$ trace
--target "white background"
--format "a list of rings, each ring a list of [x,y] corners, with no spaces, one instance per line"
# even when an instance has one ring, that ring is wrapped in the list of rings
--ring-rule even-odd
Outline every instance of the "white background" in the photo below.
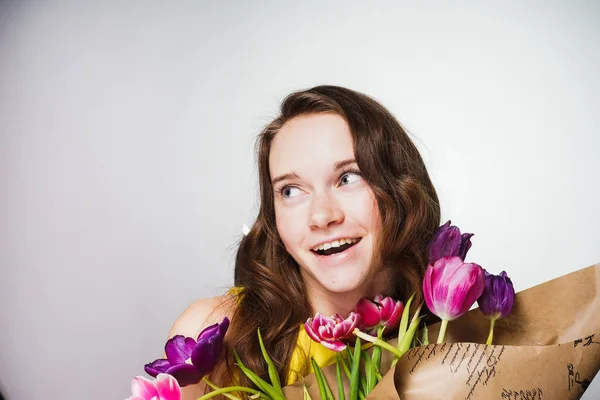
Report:
[[[122,399],[128,396],[131,378],[143,372],[143,364],[160,356],[171,323],[192,300],[220,293],[232,284],[232,263],[242,224],[252,224],[256,209],[256,178],[253,148],[255,134],[276,114],[280,101],[290,91],[319,84],[339,84],[370,94],[386,105],[415,137],[440,196],[444,221],[449,218],[465,231],[476,233],[468,259],[496,272],[507,269],[518,291],[600,261],[599,117],[600,69],[600,2],[567,0],[550,2],[447,2],[437,1],[376,3],[336,1],[282,5],[278,2],[89,2],[25,1],[0,3],[0,389],[10,399]]]

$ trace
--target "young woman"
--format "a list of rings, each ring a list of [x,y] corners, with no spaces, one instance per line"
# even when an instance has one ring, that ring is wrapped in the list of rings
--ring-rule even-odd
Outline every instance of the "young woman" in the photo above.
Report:
[[[230,317],[231,325],[226,336],[226,357],[210,378],[218,384],[227,385],[234,379],[241,384],[252,387],[243,375],[235,371],[231,354],[233,346],[247,366],[264,377],[268,376],[259,347],[256,332],[260,328],[267,350],[277,367],[282,382],[289,384],[311,372],[309,357],[315,356],[318,362],[326,364],[336,359],[331,352],[311,342],[303,331],[302,324],[317,312],[327,315],[339,314],[345,317],[362,296],[373,297],[379,293],[404,301],[415,291],[419,297],[423,273],[427,264],[427,246],[441,219],[438,199],[420,154],[405,131],[387,109],[369,96],[342,87],[319,86],[311,89],[292,93],[282,103],[280,116],[265,127],[258,137],[257,146],[260,187],[260,212],[249,233],[240,243],[235,268],[235,288],[223,297],[200,300],[191,305],[176,321],[170,333],[194,337],[205,327]],[[184,388],[184,398],[194,399],[204,393],[204,387],[198,386]],[[413,304],[421,303],[420,297]]]

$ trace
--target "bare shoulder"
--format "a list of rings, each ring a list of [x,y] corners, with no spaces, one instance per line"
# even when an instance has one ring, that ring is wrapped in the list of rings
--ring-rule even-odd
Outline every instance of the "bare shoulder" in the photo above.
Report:
[[[199,299],[188,306],[185,310],[176,320],[172,326],[168,336],[171,337],[177,335],[181,335],[194,338],[205,328],[216,323],[220,323],[226,316],[230,318],[235,310],[236,300],[234,296],[230,295],[226,295],[207,298]]]

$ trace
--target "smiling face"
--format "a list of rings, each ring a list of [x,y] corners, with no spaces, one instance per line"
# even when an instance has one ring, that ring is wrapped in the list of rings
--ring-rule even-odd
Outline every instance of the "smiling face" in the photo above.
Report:
[[[371,268],[375,238],[380,228],[380,218],[376,200],[371,188],[362,177],[356,163],[352,137],[348,125],[342,117],[332,114],[312,114],[294,118],[286,123],[275,136],[271,146],[269,166],[274,192],[275,215],[278,232],[287,250],[300,267],[301,274],[311,297],[352,292],[359,297],[368,293],[374,272]]]

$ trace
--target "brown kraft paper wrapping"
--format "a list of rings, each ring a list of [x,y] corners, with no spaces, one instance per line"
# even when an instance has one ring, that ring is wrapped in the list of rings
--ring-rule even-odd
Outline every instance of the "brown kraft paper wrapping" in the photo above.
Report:
[[[382,372],[386,374],[367,399],[421,400],[438,399],[508,399],[515,400],[552,399],[563,400],[578,399],[600,369],[600,263],[517,293],[513,310],[506,319],[497,320],[494,332],[494,346],[485,345],[489,330],[489,320],[476,309],[449,323],[444,344],[433,344],[410,349],[390,371],[391,355],[383,350]],[[303,399],[303,383],[313,400],[320,398],[315,376],[311,374],[301,381],[283,389],[287,399]],[[323,369],[329,384],[337,399],[335,365]],[[429,326],[429,341],[435,343],[440,323]]]

